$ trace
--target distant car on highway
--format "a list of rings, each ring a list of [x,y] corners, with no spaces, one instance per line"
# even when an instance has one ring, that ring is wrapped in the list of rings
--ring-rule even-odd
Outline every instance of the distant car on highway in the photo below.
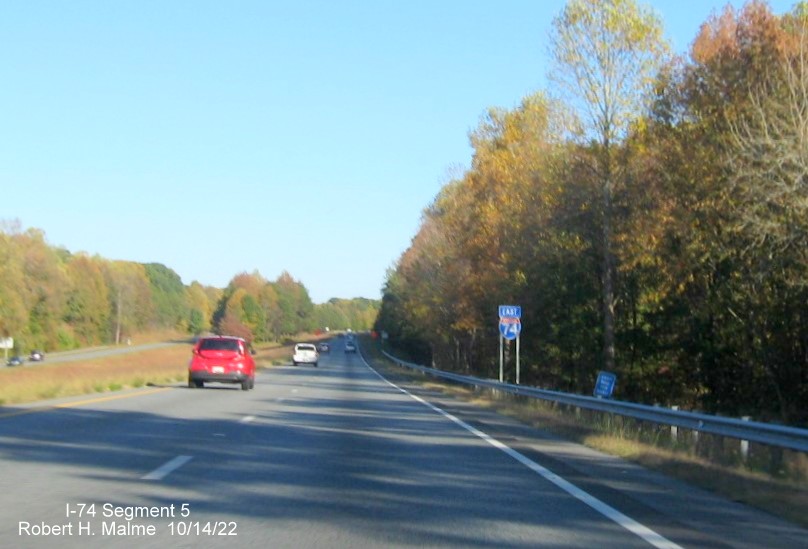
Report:
[[[356,353],[356,347],[355,343],[351,340],[345,342],[345,353]]]
[[[321,353],[329,353],[330,351],[330,347],[328,343],[322,342],[318,345],[318,351]]]
[[[44,352],[43,352],[39,350],[33,350],[30,354],[28,360],[34,362],[39,362],[44,360]]]
[[[298,364],[307,363],[312,364],[316,367],[318,366],[319,354],[314,344],[306,343],[297,343],[294,348],[294,353],[292,359],[293,365],[297,366]]]
[[[7,366],[16,366],[23,365],[24,361],[22,357],[18,356],[13,356],[9,358],[7,362]]]
[[[241,384],[242,391],[254,388],[255,374],[255,363],[249,345],[244,339],[230,336],[212,336],[199,338],[192,351],[192,358],[189,364],[188,386],[192,388],[202,388],[206,382],[233,383]]]

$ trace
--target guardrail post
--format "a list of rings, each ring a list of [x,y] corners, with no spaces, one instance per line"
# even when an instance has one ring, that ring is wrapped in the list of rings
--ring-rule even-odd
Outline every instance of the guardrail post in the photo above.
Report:
[[[497,399],[512,393],[551,402],[550,407],[565,416],[583,421],[591,414],[602,413],[617,414],[639,424],[661,425],[663,429],[670,429],[671,436],[678,444],[678,425],[684,428],[682,443],[687,445],[696,456],[702,453],[707,457],[712,456],[719,444],[707,444],[714,440],[729,438],[740,441],[740,454],[743,460],[755,459],[764,462],[768,457],[770,473],[776,476],[782,474],[787,466],[783,461],[792,454],[784,452],[808,452],[808,429],[755,422],[744,416],[743,421],[733,418],[725,418],[700,412],[681,411],[675,405],[671,408],[658,407],[615,401],[597,400],[592,397],[539,389],[532,387],[505,385],[489,378],[483,379],[446,373],[408,363],[384,352],[390,360],[419,372],[423,375],[431,375],[466,384],[477,384]],[[751,442],[761,445],[755,456],[749,456]],[[702,429],[708,435],[703,442],[700,436]],[[493,364],[490,373],[497,375]]]
[[[749,450],[749,441],[741,439],[740,444],[740,449],[742,462],[745,463],[747,462]],[[750,421],[750,416],[742,416],[742,421]]]
[[[675,444],[678,440],[678,427],[674,425],[672,425],[670,429],[671,429],[671,439]],[[671,409],[675,411],[679,411],[679,406],[672,406]]]
[[[783,447],[772,446],[769,448],[770,456],[770,474],[774,476],[778,476],[782,474],[783,470],[783,460],[784,458]]]

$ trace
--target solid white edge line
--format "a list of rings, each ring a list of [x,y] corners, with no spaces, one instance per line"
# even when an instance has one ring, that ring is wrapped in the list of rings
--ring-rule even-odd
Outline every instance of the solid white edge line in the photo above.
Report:
[[[153,471],[140,478],[143,480],[161,480],[169,474],[183,465],[192,459],[192,456],[180,455],[167,462]]]
[[[392,387],[450,420],[508,455],[558,487],[603,515],[625,529],[641,538],[653,546],[662,549],[684,549],[680,546],[581,489],[553,472],[503,443],[470,425],[464,421],[389,381],[367,363],[362,356],[363,361],[367,367],[383,381]]]

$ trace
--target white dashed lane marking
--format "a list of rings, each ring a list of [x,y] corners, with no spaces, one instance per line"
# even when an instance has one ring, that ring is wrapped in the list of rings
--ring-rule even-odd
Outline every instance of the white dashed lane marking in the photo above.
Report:
[[[153,471],[140,478],[143,480],[161,480],[174,471],[194,458],[192,456],[180,455],[167,462]]]

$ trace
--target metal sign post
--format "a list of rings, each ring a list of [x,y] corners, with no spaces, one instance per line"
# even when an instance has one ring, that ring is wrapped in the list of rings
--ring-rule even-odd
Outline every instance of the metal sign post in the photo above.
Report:
[[[503,339],[509,341],[516,340],[516,382],[518,385],[520,375],[519,340],[519,336],[521,332],[521,307],[510,305],[499,305],[500,359],[500,382],[504,382],[504,368],[503,345]]]
[[[503,352],[504,354],[503,345],[503,337],[499,335],[499,364],[500,368],[499,373],[499,380],[501,384],[504,380],[504,361]]]
[[[0,338],[0,348],[4,349],[4,357],[6,364],[8,361],[8,353],[10,349],[13,349],[14,345],[13,338],[9,337],[4,338]]]

